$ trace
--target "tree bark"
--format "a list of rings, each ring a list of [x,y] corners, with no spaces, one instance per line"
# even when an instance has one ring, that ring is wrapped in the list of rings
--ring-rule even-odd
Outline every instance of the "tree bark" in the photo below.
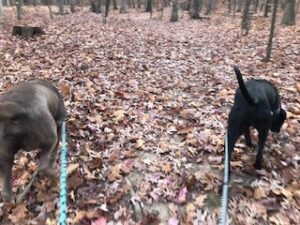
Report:
[[[105,18],[107,18],[109,13],[110,1],[111,0],[105,0]],[[105,21],[106,23],[106,20]]]
[[[193,19],[200,19],[200,14],[199,16],[200,8],[200,0],[193,0],[193,7],[191,15],[192,20]]]
[[[267,0],[266,2],[264,14],[264,17],[268,17],[268,13],[271,6],[271,0]]]
[[[248,34],[250,27],[250,10],[251,0],[246,0],[244,8],[242,21],[241,26],[242,30],[245,30],[246,32],[246,34]]]
[[[70,9],[71,13],[75,13],[75,0],[70,0]]]
[[[121,0],[120,14],[121,13],[126,13],[126,0]]]
[[[213,0],[208,0],[207,3],[207,9],[205,13],[205,15],[210,15],[212,11],[213,7]]]
[[[113,0],[113,10],[118,10],[117,1],[118,0]]]
[[[296,0],[287,0],[285,7],[284,14],[282,18],[281,23],[283,25],[295,25],[296,21]]]
[[[243,7],[243,1],[242,0],[238,0],[238,7],[237,12],[241,12]]]
[[[4,15],[3,14],[3,4],[2,0],[0,0],[0,16]]]
[[[17,20],[21,20],[21,6],[22,6],[20,2],[22,0],[18,0],[16,1],[17,13]]]
[[[270,31],[269,39],[267,48],[265,61],[269,61],[271,56],[272,45],[273,43],[273,39],[275,28],[276,17],[278,5],[278,0],[274,0],[273,9],[271,24]]]
[[[146,0],[146,7],[145,12],[149,12],[152,13],[152,0]]]
[[[175,22],[178,21],[178,0],[173,0],[172,11],[171,19],[170,20],[171,22]]]
[[[59,12],[62,16],[64,13],[64,0],[59,0]]]
[[[47,0],[48,10],[49,10],[50,18],[53,19],[53,15],[51,5],[51,0]]]

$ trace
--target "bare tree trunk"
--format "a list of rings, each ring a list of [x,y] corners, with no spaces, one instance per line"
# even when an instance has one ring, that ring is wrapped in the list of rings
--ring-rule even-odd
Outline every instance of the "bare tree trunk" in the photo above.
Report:
[[[238,0],[238,7],[237,12],[241,12],[243,7],[243,0]]]
[[[235,17],[236,11],[236,6],[237,0],[233,0],[233,17]]]
[[[18,0],[16,1],[17,13],[17,19],[20,20],[21,20],[21,6],[22,6],[20,2],[22,0]]]
[[[173,0],[172,11],[171,19],[170,20],[171,22],[175,22],[178,21],[178,0]]]
[[[192,20],[193,19],[200,19],[200,14],[199,16],[200,8],[200,0],[193,0],[193,7],[191,15]]]
[[[3,4],[2,0],[0,0],[0,16],[4,15],[3,14]]]
[[[213,0],[208,0],[207,3],[207,9],[205,13],[205,15],[210,15],[212,11],[213,5]]]
[[[296,0],[287,0],[285,7],[284,15],[283,16],[281,22],[282,25],[295,25],[296,21]]]
[[[64,0],[59,0],[59,12],[62,16],[64,13]]]
[[[152,13],[152,0],[146,0],[146,7],[145,12],[149,12]]]
[[[6,0],[6,6],[9,7],[11,6],[10,1],[11,0]]]
[[[268,17],[268,13],[271,6],[271,0],[267,0],[265,7],[264,16],[264,17]]]
[[[126,0],[121,0],[121,4],[120,13],[126,13]]]
[[[109,12],[110,0],[105,0],[105,7],[104,20],[104,24],[106,24],[106,19],[108,16]]]
[[[51,7],[51,0],[47,0],[48,9],[49,9],[50,18],[53,19],[53,15]]]
[[[278,0],[274,0],[273,7],[272,19],[271,23],[269,39],[265,61],[269,61],[271,56],[272,45],[273,43],[273,39],[275,28],[276,17],[278,5]]]
[[[117,1],[118,0],[113,0],[113,10],[118,10]]]
[[[241,26],[242,30],[244,30],[247,32],[244,34],[248,34],[248,33],[250,29],[250,10],[251,0],[246,0],[244,8],[242,21]]]
[[[71,13],[75,13],[75,0],[70,0],[70,9]]]
[[[141,6],[141,1],[139,0],[137,0],[137,5],[139,6],[137,6],[140,10]]]
[[[254,0],[255,5],[254,3],[254,10],[253,8],[254,13],[257,13],[258,8],[259,4],[259,0]]]
[[[232,13],[231,12],[231,0],[228,0],[228,14]]]

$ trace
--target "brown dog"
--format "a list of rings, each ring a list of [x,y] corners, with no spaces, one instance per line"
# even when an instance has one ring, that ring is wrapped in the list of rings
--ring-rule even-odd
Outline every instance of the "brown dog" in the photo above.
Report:
[[[0,169],[3,179],[3,191],[2,195],[5,201],[11,201],[13,196],[11,180],[12,176],[12,169],[14,157],[18,150],[23,149],[26,151],[37,149],[41,149],[40,154],[40,160],[38,170],[34,173],[30,182],[26,187],[17,202],[21,200],[29,190],[35,178],[39,172],[43,172],[49,175],[54,175],[54,165],[59,141],[60,127],[66,116],[66,112],[63,100],[56,88],[50,82],[43,80],[33,80],[23,83],[0,96]]]

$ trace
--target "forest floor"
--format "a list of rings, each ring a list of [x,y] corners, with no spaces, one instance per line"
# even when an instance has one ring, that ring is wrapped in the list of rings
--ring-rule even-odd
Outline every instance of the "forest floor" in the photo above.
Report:
[[[210,19],[190,20],[187,14],[176,23],[169,23],[170,11],[166,11],[162,20],[159,13],[154,13],[152,20],[148,14],[134,11],[121,15],[117,12],[111,13],[106,24],[102,24],[102,16],[83,10],[72,15],[55,15],[53,20],[49,19],[47,8],[26,7],[22,24],[43,26],[47,34],[27,42],[11,35],[12,25],[16,24],[14,10],[6,10],[4,19],[0,20],[0,91],[4,91],[21,81],[36,77],[52,81],[60,90],[64,98],[68,113],[67,123],[68,131],[68,224],[120,225],[131,224],[149,225],[164,224],[195,224],[216,225],[218,219],[220,200],[218,192],[222,179],[223,140],[229,111],[233,103],[234,92],[238,85],[232,68],[234,64],[239,66],[246,80],[252,77],[269,79],[277,86],[282,97],[283,107],[287,110],[288,118],[279,134],[270,134],[265,148],[263,169],[259,172],[253,169],[255,154],[254,148],[245,147],[243,139],[237,143],[232,160],[232,181],[230,190],[228,211],[230,224],[241,225],[277,225],[300,224],[300,152],[300,122],[300,26],[284,27],[277,25],[271,61],[267,63],[263,61],[268,40],[270,19],[253,15],[251,30],[247,36],[243,36],[240,29],[240,14],[234,18],[225,14],[212,15]],[[1,224],[55,224],[57,216],[58,184],[41,177],[35,184],[24,202],[20,204],[0,203]],[[35,153],[19,152],[16,158],[13,172],[14,182],[14,194],[19,193],[29,179],[36,167]],[[257,134],[253,132],[253,140],[257,142]]]

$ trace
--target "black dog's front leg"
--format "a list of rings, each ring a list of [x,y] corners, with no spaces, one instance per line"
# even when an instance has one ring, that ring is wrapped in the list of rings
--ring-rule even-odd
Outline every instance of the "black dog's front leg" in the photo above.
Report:
[[[268,129],[266,128],[263,128],[261,129],[258,130],[259,135],[258,133],[259,138],[257,152],[256,160],[254,165],[255,169],[260,170],[262,167],[262,162],[264,146],[267,138],[268,133]]]

